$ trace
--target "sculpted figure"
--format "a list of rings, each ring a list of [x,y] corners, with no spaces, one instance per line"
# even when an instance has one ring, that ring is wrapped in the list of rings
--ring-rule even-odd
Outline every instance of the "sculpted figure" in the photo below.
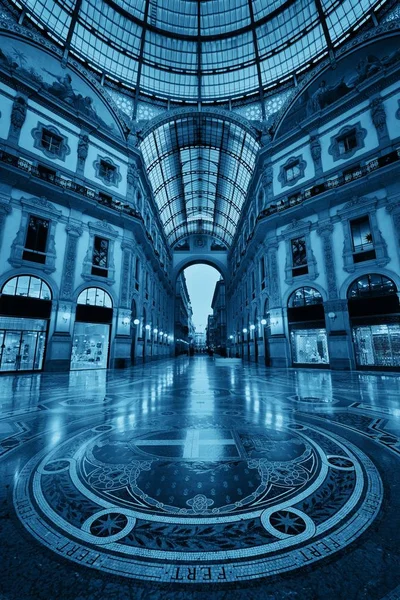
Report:
[[[127,182],[130,187],[136,187],[137,182],[139,178],[139,175],[138,170],[135,164],[133,163],[129,163],[128,167],[127,176]]]
[[[27,110],[27,103],[25,99],[21,96],[17,96],[14,100],[11,115],[11,124],[14,131],[19,131],[22,127],[25,121]]]
[[[312,157],[315,163],[319,163],[319,162],[321,158],[321,146],[319,141],[317,137],[315,136],[311,136],[310,139],[310,148]]]
[[[79,163],[83,164],[85,162],[88,155],[89,142],[89,138],[88,135],[84,134],[80,136],[78,144],[78,157]]]
[[[385,127],[386,123],[386,114],[382,99],[379,97],[372,100],[370,104],[372,120],[374,125],[378,131],[383,131]]]

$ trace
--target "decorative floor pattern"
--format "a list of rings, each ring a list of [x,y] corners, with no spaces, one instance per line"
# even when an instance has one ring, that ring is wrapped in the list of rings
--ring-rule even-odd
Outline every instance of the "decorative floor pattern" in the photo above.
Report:
[[[89,372],[16,376],[0,378],[0,476],[4,483],[0,507],[0,522],[5,526],[0,552],[4,566],[0,583],[1,599],[65,598],[69,600],[125,598],[229,598],[367,599],[392,597],[400,583],[400,503],[399,484],[400,382],[397,375],[300,370],[272,370],[252,365],[219,367],[206,356],[147,365],[123,372]]]

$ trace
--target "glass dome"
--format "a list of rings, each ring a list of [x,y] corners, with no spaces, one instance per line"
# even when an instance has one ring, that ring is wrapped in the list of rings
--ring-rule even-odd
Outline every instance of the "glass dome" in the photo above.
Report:
[[[147,96],[188,103],[225,101],[252,97],[306,70],[341,42],[365,20],[366,14],[384,2],[373,0],[137,0],[18,0],[18,4],[53,37],[74,54],[111,79]]]

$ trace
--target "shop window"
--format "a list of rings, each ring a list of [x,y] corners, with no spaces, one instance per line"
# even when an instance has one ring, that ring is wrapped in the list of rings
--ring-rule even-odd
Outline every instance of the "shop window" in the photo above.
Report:
[[[25,243],[25,248],[22,255],[22,258],[29,261],[44,264],[46,261],[46,251],[49,226],[49,220],[34,216],[30,216],[27,231]]]
[[[111,298],[108,293],[100,288],[94,287],[90,287],[92,288],[87,288],[81,292],[77,300],[77,304],[95,306],[108,308],[112,308],[112,302]]]
[[[60,133],[55,127],[41,123],[38,123],[38,126],[31,132],[34,139],[34,147],[40,150],[43,154],[49,158],[65,161],[66,156],[71,152],[67,142],[67,138]]]
[[[353,328],[353,337],[354,341],[357,365],[363,367],[373,366],[380,367],[400,367],[400,324],[396,323],[392,324],[382,324],[358,326]]]
[[[291,331],[291,339],[293,363],[300,364],[329,365],[329,359],[326,329],[298,329]]]
[[[368,216],[364,216],[350,221],[350,226],[353,249],[353,259],[354,263],[364,262],[363,261],[375,259],[376,255],[374,248],[372,231],[370,224],[370,220]]]
[[[307,287],[302,287],[293,292],[290,297],[288,303],[289,308],[295,308],[315,305],[319,305],[323,303],[323,299],[320,293],[315,288]]]
[[[22,276],[15,277],[6,282],[3,287],[2,292],[3,295],[18,296],[33,298],[44,300],[51,300],[51,292],[49,286],[42,280],[36,277],[21,275]]]
[[[27,371],[34,371],[42,369],[46,343],[47,321],[42,319],[36,319],[0,316],[0,372]]]
[[[106,369],[108,362],[110,328],[109,324],[95,323],[76,322],[74,327],[71,360],[71,370],[96,369]]]
[[[348,294],[348,299],[358,299],[375,297],[392,295],[396,295],[397,291],[395,284],[392,280],[379,274],[368,274],[358,279],[349,287]]]
[[[109,240],[98,236],[94,236],[93,252],[92,261],[92,267],[91,271],[92,275],[104,277],[108,277],[108,262],[109,244]]]
[[[291,240],[292,266],[292,273],[293,277],[301,275],[304,275],[308,273],[306,240],[305,236],[297,238]]]

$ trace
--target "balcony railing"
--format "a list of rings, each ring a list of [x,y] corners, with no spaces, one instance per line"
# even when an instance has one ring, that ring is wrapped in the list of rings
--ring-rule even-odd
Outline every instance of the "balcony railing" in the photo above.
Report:
[[[58,175],[54,172],[45,170],[20,157],[14,155],[0,149],[0,162],[7,164],[20,170],[34,177],[63,189],[73,192],[117,212],[119,214],[124,214],[138,219],[144,224],[143,216],[134,208],[125,202],[109,197],[104,197],[96,191],[74,181]],[[145,232],[150,241],[154,240],[148,231]],[[159,259],[159,254],[157,250],[156,254]],[[164,267],[164,263],[160,266]]]
[[[287,210],[321,194],[359,179],[366,176],[370,173],[400,160],[400,148],[385,155],[370,161],[362,166],[358,165],[352,170],[346,170],[346,172],[338,175],[329,177],[325,181],[297,194],[292,195],[288,198],[279,200],[276,204],[272,204],[261,212],[257,218],[258,221],[277,213]]]

